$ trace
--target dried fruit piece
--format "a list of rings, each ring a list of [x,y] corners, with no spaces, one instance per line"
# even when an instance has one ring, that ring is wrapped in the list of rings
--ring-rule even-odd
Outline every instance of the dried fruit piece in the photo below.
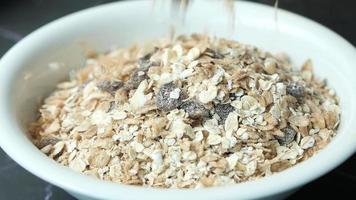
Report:
[[[232,112],[236,109],[230,104],[219,104],[215,105],[215,112],[220,118],[222,123],[224,123],[230,112]]]
[[[147,73],[149,69],[152,65],[152,63],[150,60],[151,56],[158,50],[158,48],[154,48],[156,49],[152,52],[139,59],[138,58],[137,65],[138,63],[138,68],[133,72],[125,86],[125,88],[130,90],[132,89],[136,89],[142,81],[147,79],[149,78],[147,74]]]
[[[54,145],[62,139],[52,136],[43,136],[36,145],[39,147],[37,148],[41,148],[40,149],[46,146],[52,144],[50,145]]]
[[[304,87],[300,84],[296,82],[292,82],[287,85],[286,90],[287,94],[288,94],[295,97],[296,98],[303,98],[304,96],[305,90],[304,92]]]
[[[98,88],[102,91],[108,92],[109,93],[113,95],[117,90],[121,88],[124,84],[122,81],[114,80],[108,81],[110,80],[102,80],[104,81],[100,81],[97,85]]]
[[[294,139],[297,133],[293,128],[288,126],[289,127],[286,127],[280,130],[284,133],[284,136],[275,136],[275,137],[278,141],[280,144],[281,145],[286,145],[292,142],[293,140],[294,142]]]
[[[206,55],[212,58],[217,59],[223,59],[224,57],[225,56],[217,51],[212,50],[214,49],[207,48],[204,53],[204,55]]]
[[[107,112],[111,112],[114,108],[115,110],[116,102],[115,101],[111,101],[108,109]]]
[[[150,59],[154,53],[156,53],[158,49],[156,46],[153,51],[138,59],[137,64],[138,62],[139,68],[141,68],[147,70],[148,70],[148,69],[151,65],[152,64],[150,60]]]
[[[175,95],[171,95],[172,91],[174,94],[177,90],[175,89],[179,89],[174,83],[170,82],[171,83],[167,83],[161,86],[157,95],[156,96],[156,104],[159,109],[165,111],[169,111],[179,107],[182,103],[183,96],[180,91],[180,93],[178,98],[171,98]]]
[[[152,64],[150,60],[149,61],[149,57],[146,57],[147,55],[145,57],[138,59],[137,64],[138,64],[140,69],[147,70],[148,70],[148,69],[151,65]]]
[[[185,103],[184,101],[180,107],[187,113],[188,113],[189,117],[193,119],[198,119],[205,118],[209,116],[209,110],[207,109],[201,104],[195,101],[186,101]]]
[[[143,80],[145,80],[149,78],[147,75],[147,70],[149,69],[139,68],[135,70],[126,84],[125,87],[126,88],[130,90],[132,89],[136,89],[140,84]]]

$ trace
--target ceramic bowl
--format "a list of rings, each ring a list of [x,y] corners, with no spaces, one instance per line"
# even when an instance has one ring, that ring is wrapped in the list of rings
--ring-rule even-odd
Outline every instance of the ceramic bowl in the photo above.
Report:
[[[283,198],[305,184],[319,177],[338,166],[354,153],[356,149],[356,87],[356,52],[354,47],[341,37],[330,30],[305,18],[283,10],[278,10],[277,15],[272,7],[246,2],[236,2],[236,30],[232,32],[227,12],[220,5],[211,6],[208,1],[193,4],[186,16],[185,26],[176,21],[178,33],[201,32],[223,37],[227,37],[251,44],[272,52],[285,52],[290,55],[294,64],[299,67],[306,59],[312,58],[315,68],[315,72],[319,78],[326,78],[329,84],[338,94],[342,111],[341,122],[337,135],[327,147],[308,160],[277,174],[257,180],[228,186],[197,189],[162,189],[123,185],[103,181],[80,174],[58,164],[43,154],[31,143],[26,134],[27,125],[36,118],[39,102],[53,90],[58,82],[67,79],[71,69],[83,66],[85,58],[83,45],[100,51],[109,50],[113,46],[127,46],[133,43],[166,36],[170,29],[170,22],[166,20],[171,16],[165,2],[160,11],[156,8],[152,9],[151,1],[124,1],[100,6],[81,11],[59,19],[33,32],[10,49],[0,60],[0,145],[7,154],[20,165],[35,175],[67,191],[79,199],[85,199],[172,200],[194,200],[198,199],[213,200],[224,200],[269,198],[274,199]],[[61,68],[48,67],[51,62],[66,63]]]

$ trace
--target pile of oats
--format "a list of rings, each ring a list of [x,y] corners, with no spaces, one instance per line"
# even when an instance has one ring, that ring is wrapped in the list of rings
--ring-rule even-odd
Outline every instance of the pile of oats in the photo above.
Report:
[[[44,102],[40,110],[40,118],[31,126],[30,131],[34,144],[52,159],[79,172],[102,179],[119,183],[168,188],[195,188],[237,183],[267,176],[290,167],[312,156],[330,142],[335,133],[340,120],[340,110],[335,92],[327,87],[325,81],[319,81],[313,75],[311,62],[307,61],[298,72],[293,69],[286,55],[274,55],[260,50],[255,47],[224,39],[212,38],[204,35],[178,36],[174,41],[162,40],[141,46],[115,50],[106,54],[92,55],[87,59],[86,66],[78,71],[73,79],[59,84],[54,92]]]

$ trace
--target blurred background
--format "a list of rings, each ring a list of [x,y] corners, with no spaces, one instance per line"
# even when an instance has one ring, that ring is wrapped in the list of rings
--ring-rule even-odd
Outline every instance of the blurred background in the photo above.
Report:
[[[70,13],[86,8],[114,1],[108,0],[0,0],[0,57],[12,46],[32,31],[49,22]],[[279,7],[294,12],[312,19],[328,27],[341,35],[354,45],[356,45],[356,1],[352,0],[279,0]],[[37,200],[41,199],[48,200],[70,200],[74,199],[62,190],[37,178],[26,171],[15,163],[0,149],[0,200]],[[287,199],[298,199],[314,197],[323,198],[327,198],[336,195],[343,199],[350,199],[354,194],[356,187],[356,157],[355,155],[342,165],[328,174],[309,184]],[[250,1],[273,5],[275,0],[252,0]]]

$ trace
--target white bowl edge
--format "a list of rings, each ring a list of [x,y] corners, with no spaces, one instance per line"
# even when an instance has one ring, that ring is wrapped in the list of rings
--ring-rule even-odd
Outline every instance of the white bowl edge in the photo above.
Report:
[[[306,161],[301,163],[294,167],[272,176],[257,180],[230,186],[218,187],[193,190],[181,190],[173,189],[165,190],[153,188],[147,188],[117,184],[97,180],[93,178],[81,175],[57,164],[45,156],[30,143],[19,127],[12,114],[9,105],[11,105],[10,99],[4,98],[12,92],[8,90],[12,88],[11,84],[19,68],[5,68],[4,66],[10,65],[17,62],[19,58],[26,57],[27,52],[23,50],[42,40],[47,35],[56,32],[58,25],[65,26],[69,24],[73,26],[78,22],[70,17],[83,18],[96,12],[102,12],[107,7],[118,4],[129,4],[126,2],[119,2],[121,3],[110,4],[86,10],[81,12],[55,21],[45,26],[31,34],[17,44],[3,56],[0,62],[0,98],[0,122],[2,129],[0,132],[0,142],[1,146],[9,156],[30,172],[48,181],[65,189],[98,198],[113,199],[120,197],[128,199],[138,199],[142,197],[146,199],[162,199],[166,198],[175,199],[180,199],[184,196],[187,199],[220,199],[241,198],[247,199],[268,196],[292,189],[312,180],[329,171],[341,163],[356,151],[356,133],[352,134],[344,134],[343,137],[336,137],[334,141],[317,155]],[[334,33],[319,25],[308,20],[302,19],[295,15],[285,11],[279,10],[280,17],[290,18],[293,21],[298,21],[313,30],[316,37],[320,34],[327,34],[331,44],[337,46],[341,46],[345,53],[350,58],[347,62],[356,64],[356,55],[354,47]],[[355,79],[349,79],[349,84],[350,98],[356,100],[356,84]],[[245,6],[247,9],[256,6],[264,10],[264,6],[244,2],[240,2],[238,7]],[[348,124],[356,123],[355,114],[351,113]],[[348,109],[356,111],[354,103]],[[131,4],[138,4],[138,1],[128,3]],[[326,164],[321,167],[320,164]]]

